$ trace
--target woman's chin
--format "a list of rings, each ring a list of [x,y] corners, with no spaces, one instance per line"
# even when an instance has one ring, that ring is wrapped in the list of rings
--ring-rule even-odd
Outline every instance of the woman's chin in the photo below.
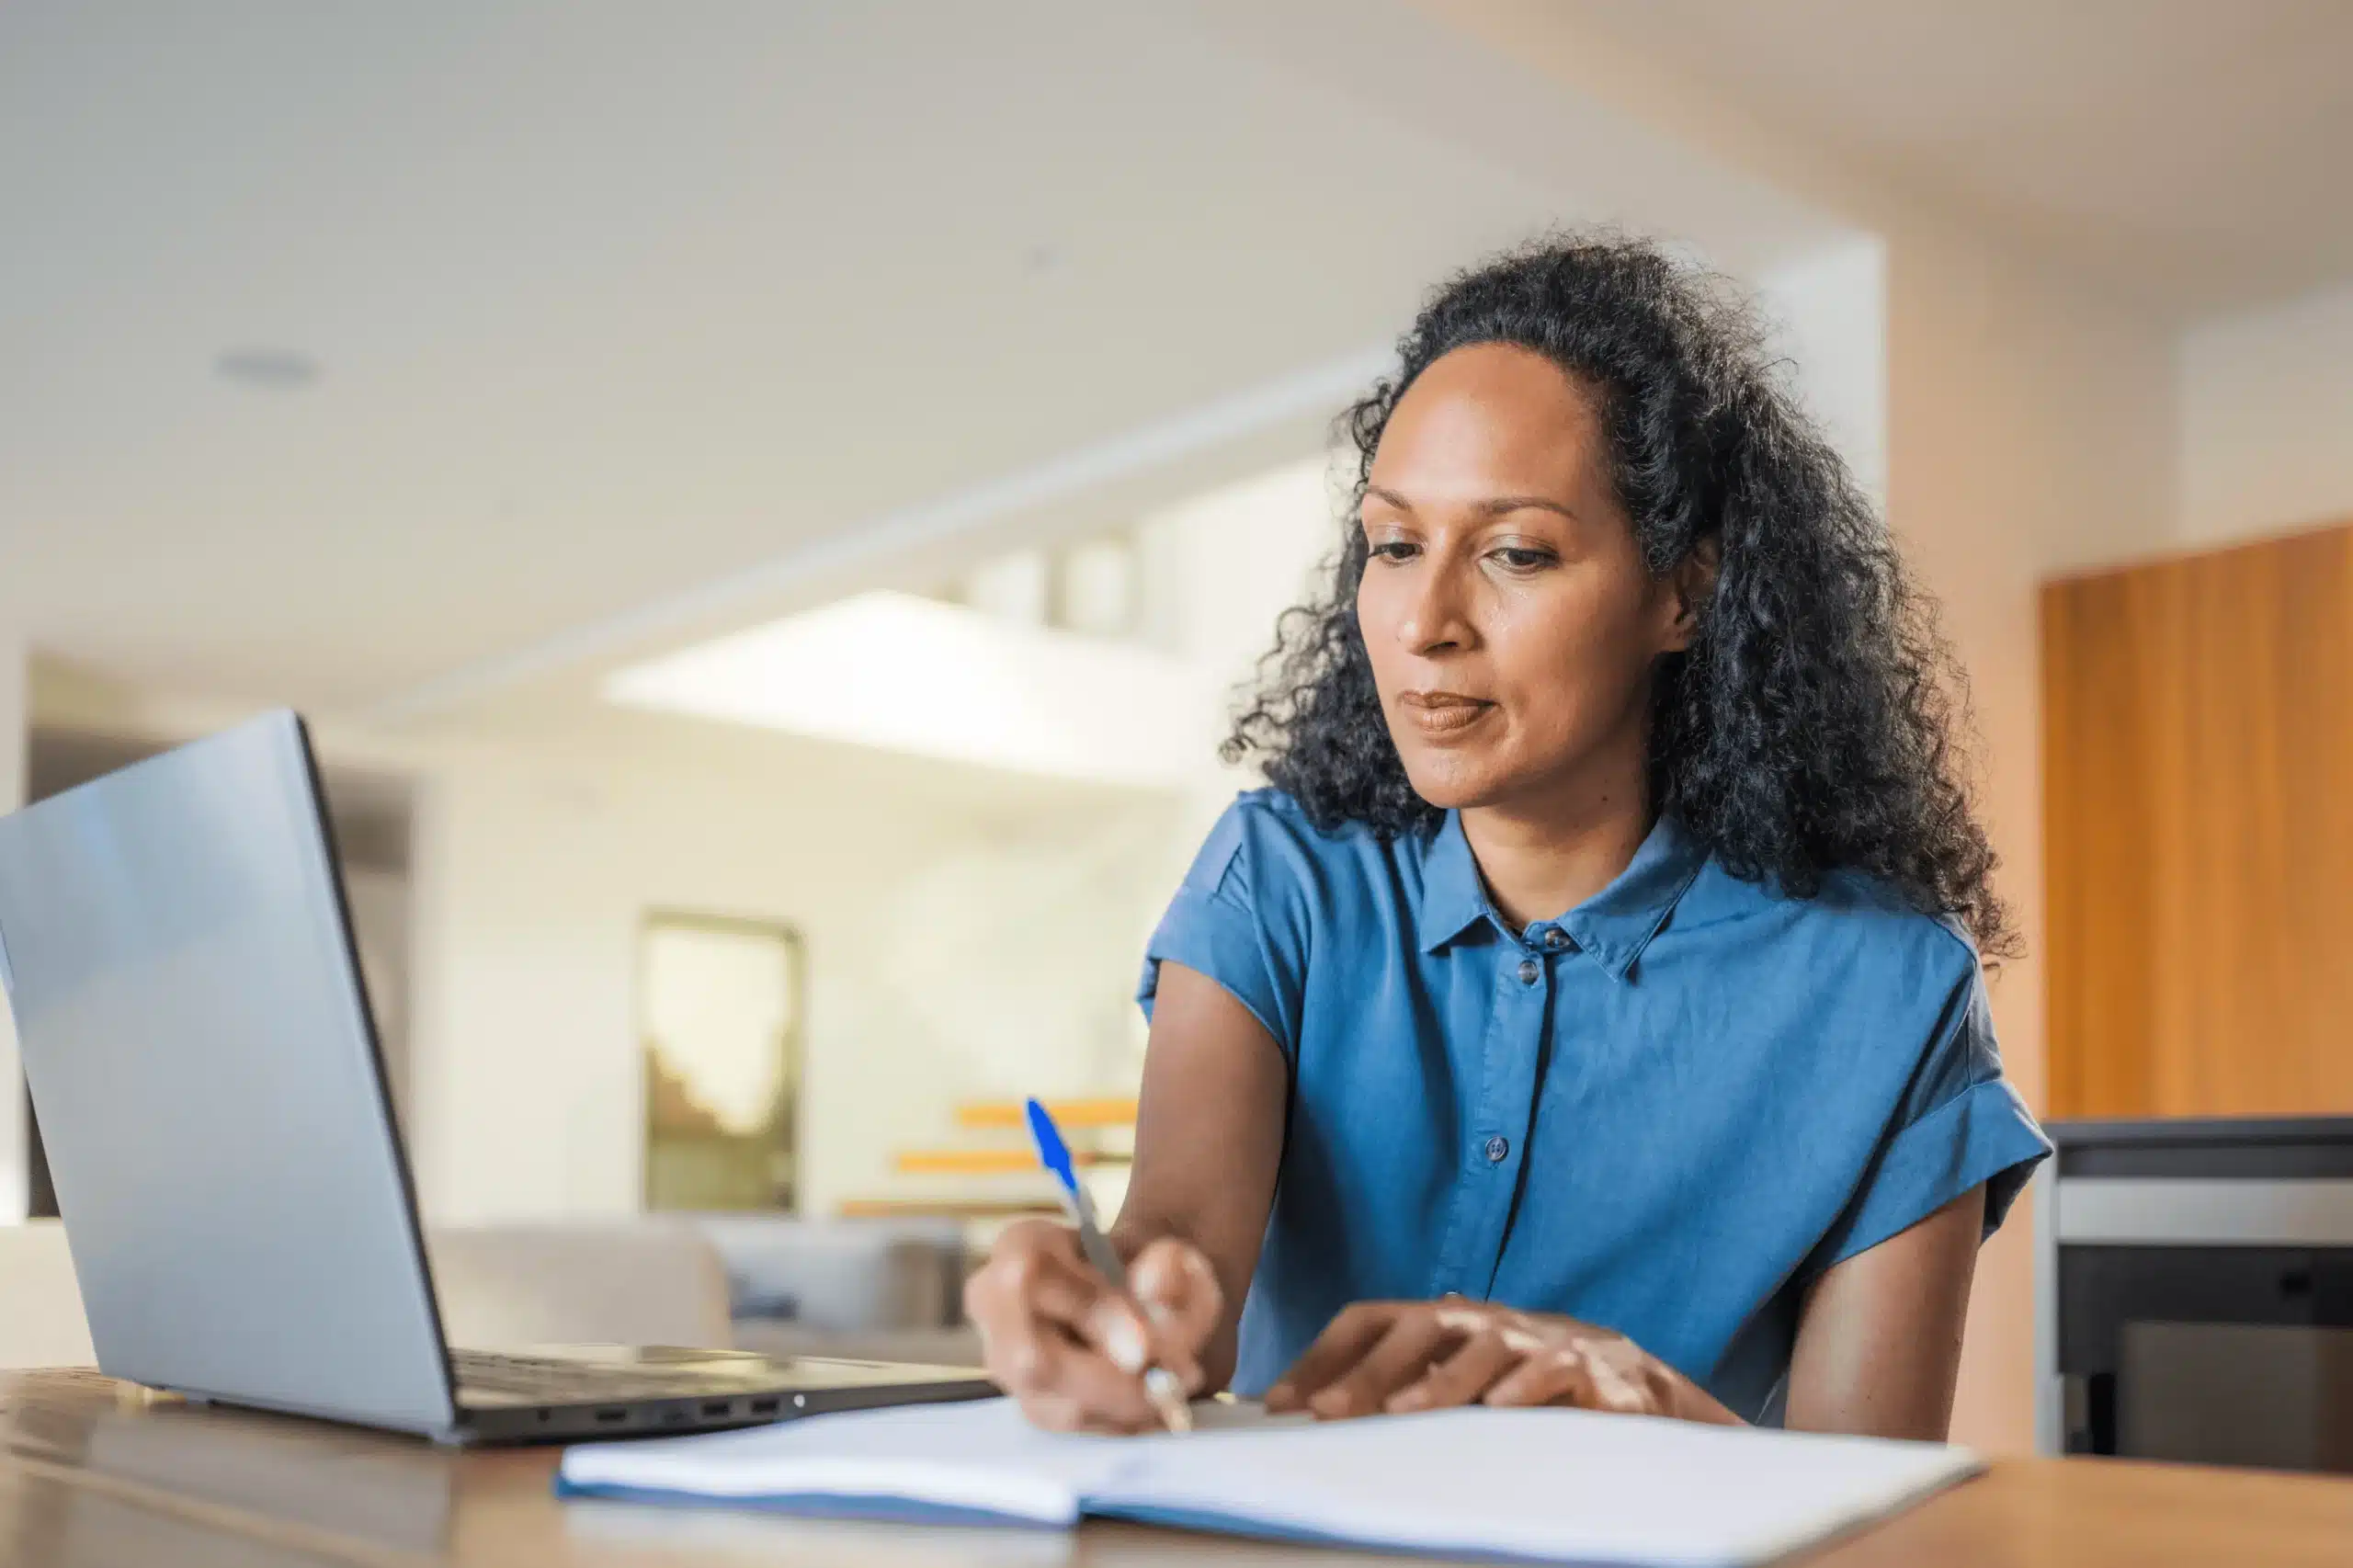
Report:
[[[1502,792],[1496,768],[1464,765],[1472,760],[1454,755],[1422,762],[1406,758],[1406,775],[1416,794],[1428,804],[1442,810],[1472,809],[1493,802]]]

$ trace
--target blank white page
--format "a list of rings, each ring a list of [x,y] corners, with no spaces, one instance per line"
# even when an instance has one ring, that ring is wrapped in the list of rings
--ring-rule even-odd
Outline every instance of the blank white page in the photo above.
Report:
[[[561,1478],[569,1486],[740,1502],[816,1498],[853,1503],[920,1505],[986,1512],[1039,1524],[1074,1524],[1086,1498],[1164,1446],[1207,1440],[1206,1434],[1304,1425],[1304,1418],[1268,1417],[1259,1405],[1222,1401],[1196,1403],[1197,1436],[1120,1437],[1053,1434],[1031,1426],[1011,1400],[996,1399],[820,1415],[722,1433],[578,1446],[566,1450]]]
[[[1756,1431],[1586,1412],[1469,1409],[1322,1425],[1308,1430],[1239,1431],[1188,1440],[1160,1441],[1089,1498],[1092,1511],[1441,1554],[1481,1553],[1554,1562],[1715,1568],[1762,1563],[1893,1511],[1982,1468],[1967,1450],[1938,1445]]]
[[[574,1447],[563,1458],[562,1480],[573,1486],[745,1501],[813,1497],[881,1503],[901,1502],[986,1512],[1041,1524],[1073,1525],[1083,1497],[1135,1459],[1136,1445],[1123,1439],[1046,1433],[1031,1426],[1010,1400],[995,1399],[822,1415],[718,1434]]]

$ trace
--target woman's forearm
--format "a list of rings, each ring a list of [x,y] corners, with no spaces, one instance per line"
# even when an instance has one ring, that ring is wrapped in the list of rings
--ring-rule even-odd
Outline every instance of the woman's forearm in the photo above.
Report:
[[[1110,1238],[1125,1257],[1133,1258],[1158,1239],[1179,1242],[1206,1260],[1222,1297],[1216,1327],[1203,1347],[1201,1364],[1210,1389],[1223,1389],[1236,1369],[1239,1318],[1267,1231],[1282,1146],[1288,1080],[1282,1049],[1255,1017],[1222,986],[1172,960],[1161,966],[1135,1135],[1135,1153],[1127,1196]]]

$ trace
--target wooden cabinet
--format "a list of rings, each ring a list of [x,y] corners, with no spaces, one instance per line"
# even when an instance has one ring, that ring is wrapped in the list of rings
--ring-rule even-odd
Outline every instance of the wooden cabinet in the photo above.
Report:
[[[2060,1117],[2353,1112],[2353,528],[2339,528],[2046,585],[2042,600],[2050,1110]]]

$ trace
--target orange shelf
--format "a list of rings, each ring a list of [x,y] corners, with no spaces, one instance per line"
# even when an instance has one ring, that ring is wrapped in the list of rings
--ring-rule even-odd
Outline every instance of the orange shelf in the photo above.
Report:
[[[1138,1103],[1134,1098],[1048,1099],[1044,1103],[1059,1126],[1066,1131],[1132,1126],[1136,1119]],[[1027,1127],[1024,1104],[1017,1101],[975,1101],[959,1105],[956,1113],[957,1126],[971,1131],[1022,1131]]]
[[[1026,1148],[999,1149],[935,1149],[901,1151],[894,1155],[895,1168],[900,1174],[938,1176],[990,1176],[1043,1172],[1035,1152]],[[1073,1151],[1074,1164],[1082,1167],[1126,1164],[1125,1156],[1111,1156],[1090,1151]]]
[[[843,1219],[906,1219],[937,1218],[969,1221],[1006,1220],[1035,1215],[1053,1215],[1062,1212],[1058,1204],[1050,1200],[984,1200],[966,1201],[930,1199],[847,1199],[836,1205],[836,1213]]]

